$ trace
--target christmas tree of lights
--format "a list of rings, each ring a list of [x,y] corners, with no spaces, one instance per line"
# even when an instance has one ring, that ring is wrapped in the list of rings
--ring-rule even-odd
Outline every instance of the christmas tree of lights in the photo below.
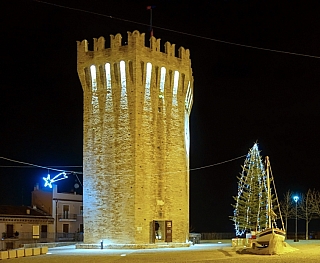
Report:
[[[263,228],[267,227],[268,222],[267,181],[266,171],[256,142],[253,146],[249,151],[247,155],[239,177],[238,177],[238,195],[233,197],[236,202],[233,206],[234,208],[234,214],[231,218],[234,223],[236,234],[237,236],[241,236],[247,232],[255,231],[259,231]]]

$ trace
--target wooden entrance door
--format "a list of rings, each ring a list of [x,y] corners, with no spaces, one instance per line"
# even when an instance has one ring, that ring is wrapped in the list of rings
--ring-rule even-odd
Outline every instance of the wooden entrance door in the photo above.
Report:
[[[7,238],[15,237],[14,236],[13,229],[13,225],[11,224],[7,224],[6,228],[7,228],[6,234]]]
[[[64,237],[68,237],[69,229],[69,224],[63,224],[63,235]]]
[[[165,221],[165,242],[172,242],[172,221]]]
[[[47,225],[41,225],[41,238],[47,238]]]

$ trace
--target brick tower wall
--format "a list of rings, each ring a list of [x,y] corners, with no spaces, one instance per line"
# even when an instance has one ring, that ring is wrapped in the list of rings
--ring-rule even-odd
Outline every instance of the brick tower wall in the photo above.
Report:
[[[150,38],[150,47],[145,47],[145,35],[135,31],[128,34],[128,45],[122,45],[121,35],[111,36],[110,48],[105,48],[105,38],[94,39],[94,50],[89,52],[87,40],[78,43],[78,72],[84,93],[83,145],[84,187],[83,191],[84,211],[84,243],[93,244],[103,240],[107,243],[116,244],[146,244],[154,242],[152,220],[172,220],[172,242],[183,243],[188,239],[189,225],[189,116],[192,105],[193,81],[189,50],[180,47],[178,57],[175,57],[175,44],[165,43],[165,52],[160,52],[160,39]]]

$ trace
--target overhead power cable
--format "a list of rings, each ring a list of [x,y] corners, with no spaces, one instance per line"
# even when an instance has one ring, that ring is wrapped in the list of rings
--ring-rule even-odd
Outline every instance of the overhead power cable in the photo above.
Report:
[[[189,170],[191,171],[198,170],[207,168],[219,165],[226,163],[231,162],[238,159],[245,157],[247,155],[243,155],[238,157],[237,157],[229,160],[213,164],[209,165],[196,168],[193,168]]]
[[[82,174],[82,172],[72,171],[63,170],[50,167],[38,165],[20,161],[11,159],[5,157],[1,157],[0,155],[0,159],[6,160],[12,162],[26,165],[24,166],[18,166],[21,167],[27,168],[28,166],[31,167],[35,167],[49,170],[61,172],[65,172],[77,174]],[[76,166],[79,167],[83,167],[81,166]],[[63,166],[59,166],[57,167],[61,167]],[[53,166],[56,167],[58,166]],[[75,167],[74,165],[73,167]]]
[[[176,30],[166,28],[152,25],[153,28],[156,28],[161,30],[175,33],[192,37],[208,40],[225,44],[238,46],[248,48],[266,51],[279,53],[306,57],[320,59],[320,56],[311,55],[305,54],[286,51],[266,48],[249,45],[241,44],[217,39],[198,35],[184,32]],[[145,26],[150,26],[148,24],[130,20],[116,17],[109,15],[99,13],[82,9],[78,8],[70,7],[62,5],[47,2],[39,0],[32,0],[32,1],[57,7],[86,13],[94,15],[106,17],[112,19],[121,21],[134,24]]]
[[[17,165],[0,165],[1,168],[33,168],[35,167],[24,165],[23,166],[21,165],[22,166]],[[55,167],[63,168],[65,167],[70,168],[74,167],[72,168],[81,168],[84,166],[51,166],[49,167]]]
[[[74,174],[82,187],[84,187],[83,186],[78,176],[78,174],[83,174],[82,172],[70,171],[58,169],[50,167],[42,166],[25,162],[15,160],[3,157],[0,156],[0,159],[3,159],[9,161],[26,165],[27,166],[18,166],[21,167],[27,168],[28,166],[31,167],[35,167],[49,170],[54,171],[70,173]],[[81,166],[71,166],[74,167],[83,167]],[[62,167],[64,166],[59,166]],[[56,167],[55,165],[54,167]]]
[[[52,168],[52,166],[50,167],[43,166],[29,163],[15,160],[3,157],[0,156],[0,159],[6,160],[12,162],[23,164],[26,166],[0,166],[1,167],[11,167],[28,168],[28,166],[40,168],[49,170],[61,172],[65,172],[77,174],[83,174],[82,172],[70,171]],[[244,157],[247,155],[243,155],[238,157],[221,162],[213,164],[195,168],[189,169],[189,171],[204,169],[215,166],[227,163]],[[174,173],[179,173],[182,171],[177,171],[175,172],[165,172],[161,174]],[[64,167],[62,166],[53,166],[56,167]],[[75,166],[78,167],[83,167],[81,166]],[[65,167],[69,167],[71,166],[67,166]]]

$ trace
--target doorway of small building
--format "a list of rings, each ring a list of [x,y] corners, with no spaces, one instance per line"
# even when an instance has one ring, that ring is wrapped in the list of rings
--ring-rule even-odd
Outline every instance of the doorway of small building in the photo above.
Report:
[[[172,242],[172,221],[170,220],[153,220],[153,239],[154,243],[168,242]]]
[[[6,227],[6,236],[7,238],[11,238],[14,237],[13,228],[13,224],[7,224]]]
[[[47,225],[41,225],[41,238],[47,238],[47,233],[48,233],[47,229]]]
[[[63,237],[66,238],[68,237],[69,229],[69,224],[63,224]]]

